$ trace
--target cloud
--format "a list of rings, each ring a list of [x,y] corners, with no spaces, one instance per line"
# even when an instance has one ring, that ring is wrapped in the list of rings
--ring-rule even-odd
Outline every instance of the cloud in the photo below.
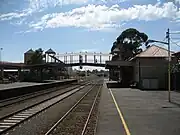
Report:
[[[27,0],[28,4],[29,5],[22,10],[17,12],[11,12],[3,14],[0,14],[0,21],[6,21],[14,19],[18,19],[29,16],[30,15],[33,13],[38,12],[40,12],[48,8],[59,6],[61,6],[71,4],[81,4],[85,3],[84,4],[88,2],[90,0]]]
[[[177,10],[179,11],[180,4],[180,0],[165,0],[168,2],[172,2],[179,8]]]
[[[20,31],[14,33],[16,34],[23,34],[32,32],[36,32],[36,30],[28,30],[24,31]]]
[[[175,0],[176,3],[180,3],[180,0]]]
[[[73,5],[71,4],[78,5],[87,4],[106,3],[120,3],[125,2],[130,0],[28,0],[29,2],[29,8],[32,9],[36,10],[43,9],[51,7],[53,7],[67,5]]]
[[[32,10],[24,10],[20,12],[14,12],[3,14],[0,15],[0,19],[1,21],[5,21],[15,19],[19,19],[23,17],[30,16],[28,15],[32,14]]]
[[[158,3],[154,5],[148,4],[150,5],[135,5],[132,7],[126,9],[122,9],[119,5],[113,5],[109,7],[105,5],[92,5],[92,4],[78,8],[76,8],[68,12],[64,12],[48,14],[44,15],[38,22],[30,24],[29,27],[34,29],[38,29],[42,30],[46,28],[70,27],[80,27],[87,28],[91,30],[101,30],[114,28],[118,28],[125,24],[127,22],[132,20],[136,20],[151,21],[165,18],[167,19],[171,19],[175,21],[177,21],[180,16],[180,12],[178,10],[177,12],[177,7],[171,2],[169,2],[162,5]]]
[[[29,2],[29,8],[33,10],[35,10],[46,9],[46,8],[59,6],[73,4],[84,4],[89,2],[91,0],[28,0]]]
[[[99,50],[95,49],[82,49],[80,50],[76,51],[78,52],[97,52]]]
[[[110,1],[106,0],[24,0],[28,3],[26,7],[22,10],[18,12],[11,12],[3,14],[0,14],[0,21],[5,21],[15,19],[20,19],[24,17],[26,17],[33,14],[33,13],[40,12],[44,11],[46,9],[59,6],[70,5],[82,5],[82,4],[84,5],[92,3],[91,4],[105,3],[114,2],[121,3],[129,0],[108,0]]]
[[[26,23],[23,19],[30,15],[31,15],[35,12],[38,12],[47,8],[52,7],[69,4],[85,4],[84,6],[77,8],[70,10],[72,11],[47,14],[41,17],[39,21],[28,23],[30,30],[27,32],[42,30],[46,28],[72,27],[81,28],[85,28],[89,31],[107,31],[112,32],[115,28],[118,29],[120,28],[128,22],[134,20],[151,21],[166,18],[164,19],[169,19],[177,23],[180,22],[180,12],[177,6],[172,2],[168,2],[163,4],[159,1],[154,5],[150,4],[146,5],[135,5],[131,7],[125,9],[116,4],[111,6],[107,6],[108,4],[105,5],[87,4],[92,2],[93,3],[99,2],[106,3],[114,0],[107,1],[109,0],[28,0],[28,8],[20,12],[1,14],[0,16],[0,20],[3,20],[22,19],[22,20],[14,22],[19,25]],[[119,2],[124,2],[129,0],[119,0]]]

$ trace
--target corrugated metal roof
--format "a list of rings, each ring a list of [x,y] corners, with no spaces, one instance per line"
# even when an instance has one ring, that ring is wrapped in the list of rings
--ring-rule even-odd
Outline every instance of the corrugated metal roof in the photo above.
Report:
[[[151,46],[139,54],[134,57],[168,57],[168,50],[162,47],[155,45],[153,45]],[[172,55],[174,52],[171,51],[170,54]]]
[[[54,52],[50,47],[50,49],[45,52],[45,53],[50,54],[56,54],[55,50]]]
[[[33,53],[35,52],[31,49],[26,52],[24,53],[27,54]]]

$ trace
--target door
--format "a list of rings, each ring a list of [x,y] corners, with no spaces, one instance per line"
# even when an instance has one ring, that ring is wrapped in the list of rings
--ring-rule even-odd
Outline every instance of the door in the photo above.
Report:
[[[154,78],[152,79],[143,79],[143,80],[142,84],[144,89],[158,89],[158,79]]]
[[[143,88],[146,89],[150,89],[150,80],[148,79],[143,79],[142,84]]]
[[[150,79],[150,88],[153,89],[158,89],[158,79]]]

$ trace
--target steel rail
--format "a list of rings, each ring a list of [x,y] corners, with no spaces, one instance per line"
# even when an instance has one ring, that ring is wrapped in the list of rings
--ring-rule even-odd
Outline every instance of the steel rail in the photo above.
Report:
[[[50,128],[45,134],[46,135],[50,135],[59,124],[68,116],[68,113],[69,115],[71,111],[72,112],[83,99],[90,93],[97,84],[96,84],[91,88],[77,101],[64,115]]]
[[[92,114],[94,108],[98,97],[100,92],[102,88],[102,86],[101,86],[98,91],[95,98],[90,111],[88,115],[87,119],[82,132],[81,135],[85,135],[85,132],[88,125],[88,123]]]
[[[4,133],[8,131],[14,127],[20,124],[26,120],[32,117],[45,110],[58,103],[62,100],[70,96],[84,88],[89,84],[89,83],[83,86],[79,86],[79,88],[74,88],[66,92],[64,92],[58,95],[45,100],[28,107],[27,107],[23,109],[6,116],[2,118],[1,117],[0,124],[0,134]],[[13,123],[8,126],[6,125],[9,124],[4,122],[9,122],[14,120],[16,122],[10,122]],[[4,123],[5,125],[5,126],[3,125]]]

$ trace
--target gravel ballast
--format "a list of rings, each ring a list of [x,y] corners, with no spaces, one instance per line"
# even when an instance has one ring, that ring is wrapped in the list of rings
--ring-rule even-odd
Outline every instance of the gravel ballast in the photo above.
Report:
[[[60,94],[72,89],[73,88],[77,86],[72,86],[67,88],[61,89],[62,88],[57,88],[57,91],[55,91],[51,93],[44,95],[33,98],[27,100],[21,101],[23,102],[16,103],[6,107],[0,108],[0,120],[3,116],[4,117],[12,113],[27,107],[40,102],[44,100],[55,96],[56,95]]]
[[[84,98],[70,114],[68,114],[66,118],[53,130],[51,134],[56,135],[81,135],[90,111],[95,98],[100,87],[101,86],[95,86],[91,92]],[[87,133],[93,134],[95,129],[96,121],[96,112],[94,111],[97,111],[97,103],[94,109],[90,118],[89,124],[88,122],[87,127],[87,131],[84,133],[90,135]]]
[[[9,131],[8,130],[8,135],[41,135],[46,133],[53,124],[60,119],[63,115],[74,103],[78,101],[83,94],[92,86],[87,86],[87,87],[74,94],[67,98],[61,101],[55,105],[42,112],[28,120],[13,129]]]

